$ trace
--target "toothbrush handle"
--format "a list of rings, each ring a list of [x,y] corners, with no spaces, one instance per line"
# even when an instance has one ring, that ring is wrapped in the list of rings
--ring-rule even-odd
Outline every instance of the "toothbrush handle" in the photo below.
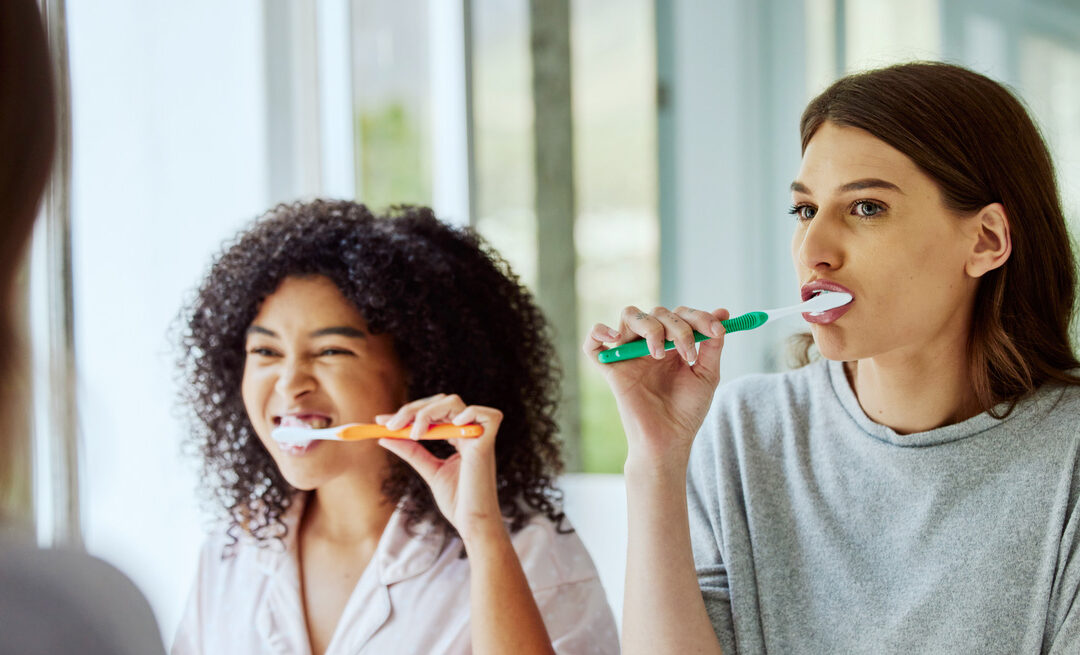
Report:
[[[599,352],[598,359],[600,363],[612,363],[650,355],[647,343],[644,339],[640,339]],[[756,328],[764,324],[768,319],[768,313],[755,311],[722,321],[726,333],[738,332]],[[712,338],[694,330],[695,343]],[[664,344],[664,350],[670,350],[674,349],[674,343],[670,340],[666,340]]]
[[[399,430],[390,430],[381,425],[369,424],[358,424],[346,427],[339,432],[340,439],[346,441],[380,438],[410,439],[411,428],[406,428]],[[483,431],[482,426],[474,424],[459,426],[451,424],[434,424],[420,438],[424,440],[433,439],[472,438],[479,437]]]

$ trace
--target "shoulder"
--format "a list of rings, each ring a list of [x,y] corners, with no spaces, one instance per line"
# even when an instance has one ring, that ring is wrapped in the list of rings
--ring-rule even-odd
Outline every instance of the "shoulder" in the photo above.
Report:
[[[40,549],[21,544],[10,544],[8,538],[0,537],[3,542],[0,559],[0,630],[9,646],[21,643],[26,648],[14,650],[21,652],[71,652],[161,653],[163,648],[158,627],[147,601],[134,584],[117,569],[101,560],[78,551],[58,549]],[[47,617],[47,625],[38,625],[43,617]]]
[[[1080,421],[1080,385],[1053,381],[1044,384],[1031,395],[1020,400],[1013,411],[1024,417],[1016,422],[1018,428],[1031,433],[1040,435],[1044,439],[1064,439],[1071,447],[1080,444],[1080,430],[1076,429]],[[1080,371],[1072,371],[1072,375],[1080,375]]]
[[[557,524],[546,516],[538,512],[519,531],[511,535],[511,540],[534,592],[563,585],[591,581],[600,582],[594,564],[582,541],[565,518]]]
[[[1080,384],[1069,384],[1055,383],[1045,385],[1036,393],[1046,395],[1053,399],[1053,403],[1049,407],[1049,417],[1053,420],[1067,421],[1070,425],[1075,426],[1077,420],[1080,416]],[[1080,370],[1070,371],[1074,375],[1080,377]]]

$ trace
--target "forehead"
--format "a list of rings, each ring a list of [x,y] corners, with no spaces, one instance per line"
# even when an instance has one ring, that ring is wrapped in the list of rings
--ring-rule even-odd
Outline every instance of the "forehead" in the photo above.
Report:
[[[252,324],[266,326],[271,323],[278,328],[287,329],[291,326],[303,328],[337,325],[367,326],[358,308],[346,299],[334,282],[324,276],[286,277],[273,292],[264,299]]]
[[[858,179],[875,178],[889,181],[904,189],[932,184],[932,180],[916,166],[914,162],[904,154],[870,133],[859,128],[839,126],[831,122],[825,122],[816,132],[805,149],[797,180],[815,193],[828,192],[841,185]]]

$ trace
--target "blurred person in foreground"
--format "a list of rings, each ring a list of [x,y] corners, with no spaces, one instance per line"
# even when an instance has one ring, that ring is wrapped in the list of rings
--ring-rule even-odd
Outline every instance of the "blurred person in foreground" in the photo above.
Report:
[[[33,536],[11,522],[7,506],[0,508],[0,655],[17,653],[152,654],[165,652],[149,605],[132,583],[114,568],[79,551],[41,550],[34,545]],[[46,37],[34,0],[3,0],[0,4],[0,276],[0,390],[0,418],[7,427],[25,423],[15,418],[24,410],[15,393],[21,382],[16,358],[25,341],[15,321],[16,279],[31,235],[40,200],[48,178],[55,144],[55,108]],[[0,449],[7,458],[14,445],[10,430],[0,430]],[[14,474],[9,461],[0,466],[0,487],[6,491]]]

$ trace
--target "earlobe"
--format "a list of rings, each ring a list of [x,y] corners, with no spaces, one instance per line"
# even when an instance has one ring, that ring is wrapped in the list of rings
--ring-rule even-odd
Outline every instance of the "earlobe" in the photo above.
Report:
[[[973,246],[965,268],[968,275],[976,278],[1002,266],[1008,259],[1011,254],[1011,234],[1010,227],[1004,207],[999,203],[994,203],[982,208],[972,219],[976,232]]]

